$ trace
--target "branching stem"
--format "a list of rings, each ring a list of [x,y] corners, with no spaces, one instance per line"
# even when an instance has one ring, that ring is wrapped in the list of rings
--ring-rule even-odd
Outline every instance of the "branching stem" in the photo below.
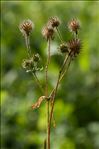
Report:
[[[68,55],[66,55],[62,66],[59,72],[58,79],[57,79],[56,87],[53,90],[50,96],[51,97],[51,103],[53,104],[51,105],[50,119],[49,119],[49,124],[51,128],[51,121],[53,116],[54,104],[55,103],[55,97],[57,92],[57,89],[58,89],[59,84],[62,78],[61,78],[61,75],[62,77],[66,74],[64,73],[64,75],[63,74],[64,69],[68,61],[70,55],[70,53]],[[68,67],[69,67],[69,66]],[[66,71],[65,72],[66,72]]]

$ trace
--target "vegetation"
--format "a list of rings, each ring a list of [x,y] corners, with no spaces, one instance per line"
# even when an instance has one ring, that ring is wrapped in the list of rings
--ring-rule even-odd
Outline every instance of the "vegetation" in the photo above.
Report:
[[[31,106],[37,101],[41,95],[41,91],[38,87],[33,76],[29,73],[27,74],[24,70],[21,65],[23,59],[27,57],[27,53],[24,41],[19,31],[18,25],[21,21],[25,19],[29,19],[33,21],[35,25],[34,30],[32,34],[30,34],[30,41],[31,51],[40,55],[41,59],[40,69],[42,64],[44,67],[46,57],[47,49],[46,44],[46,40],[44,40],[41,33],[42,27],[46,24],[46,20],[52,16],[57,16],[61,19],[62,25],[58,26],[65,41],[70,40],[72,35],[68,32],[67,22],[74,18],[78,18],[81,22],[81,30],[80,37],[82,40],[83,47],[78,57],[71,64],[67,74],[64,78],[59,87],[55,100],[55,105],[54,114],[56,127],[54,129],[52,126],[51,137],[51,149],[97,149],[99,148],[99,79],[99,64],[98,60],[99,52],[98,48],[99,16],[99,3],[94,1],[92,2],[81,1],[77,2],[49,1],[50,2],[42,1],[29,2],[21,1],[12,1],[8,2],[2,2],[1,9],[2,9],[1,18],[1,64],[2,73],[1,74],[1,120],[1,141],[2,143],[1,148],[4,149],[33,149],[43,149],[43,143],[46,136],[46,107],[43,102],[39,109],[32,110]],[[49,92],[54,88],[57,78],[58,71],[62,64],[63,60],[63,56],[59,52],[57,48],[60,43],[59,37],[55,36],[55,40],[52,41],[51,48],[51,62],[49,66],[48,84],[49,84],[48,88]],[[45,79],[42,71],[37,74],[43,86],[45,85]]]

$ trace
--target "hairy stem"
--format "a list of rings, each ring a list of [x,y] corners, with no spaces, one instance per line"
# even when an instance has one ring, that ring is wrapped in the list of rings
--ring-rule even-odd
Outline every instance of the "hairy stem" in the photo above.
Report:
[[[48,97],[48,68],[50,61],[50,39],[49,37],[48,44],[48,52],[47,61],[45,69],[45,96]],[[49,100],[47,100],[47,107],[46,105],[47,111],[47,149],[50,149],[50,134],[49,121]]]

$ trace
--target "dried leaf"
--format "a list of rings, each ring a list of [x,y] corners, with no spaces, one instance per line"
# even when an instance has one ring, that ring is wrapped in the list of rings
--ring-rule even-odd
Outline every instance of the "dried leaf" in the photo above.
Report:
[[[32,105],[32,109],[34,109],[39,108],[39,107],[41,104],[43,100],[45,100],[46,97],[45,96],[41,96],[36,103]]]

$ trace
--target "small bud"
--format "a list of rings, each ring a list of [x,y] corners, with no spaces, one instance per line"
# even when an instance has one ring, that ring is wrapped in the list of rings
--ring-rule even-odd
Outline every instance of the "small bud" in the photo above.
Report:
[[[29,36],[30,33],[34,27],[34,25],[32,21],[30,20],[24,20],[19,26],[19,28],[23,35],[25,35]]]
[[[40,60],[40,57],[38,53],[34,55],[33,58],[34,61],[37,62]]]
[[[58,27],[60,25],[60,21],[58,17],[51,17],[48,22],[48,26],[52,26],[54,29],[54,27]]]
[[[32,67],[33,61],[30,59],[25,59],[24,61],[23,59],[22,66],[24,69],[31,69]]]
[[[53,34],[54,36],[54,29],[51,27],[45,26],[42,31],[42,34],[44,38],[48,41],[49,39],[53,39],[54,38]]]
[[[79,20],[73,19],[68,23],[68,28],[69,28],[71,32],[75,32],[77,35],[78,32],[79,27],[80,29],[80,25],[78,21]]]
[[[80,39],[76,39],[78,38],[70,40],[67,44],[67,46],[73,56],[75,56],[80,53],[81,48],[81,44]]]
[[[65,53],[68,52],[68,48],[66,44],[64,43],[62,43],[59,48],[61,52],[61,53]]]

